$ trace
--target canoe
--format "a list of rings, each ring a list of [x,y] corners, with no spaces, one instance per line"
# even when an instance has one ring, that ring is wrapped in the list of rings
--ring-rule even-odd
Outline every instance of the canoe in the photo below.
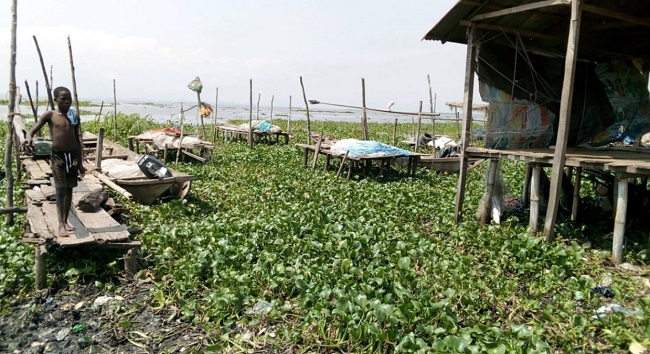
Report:
[[[145,205],[149,205],[160,199],[166,198],[181,199],[185,198],[190,189],[194,176],[173,170],[168,168],[171,173],[171,177],[160,178],[150,178],[142,173],[141,175],[126,177],[116,178],[107,173],[110,171],[92,171],[95,175],[105,182],[111,182],[106,184],[123,195]],[[109,140],[103,139],[102,161],[113,158],[123,160],[129,163],[136,164],[141,155]],[[88,132],[84,132],[82,139],[84,144],[86,163],[90,169],[96,167],[97,136]]]

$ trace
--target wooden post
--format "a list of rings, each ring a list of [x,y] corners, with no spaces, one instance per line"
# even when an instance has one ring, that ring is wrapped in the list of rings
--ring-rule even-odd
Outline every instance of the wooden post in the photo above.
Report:
[[[392,145],[396,145],[397,126],[398,122],[398,118],[395,118],[394,121],[393,131],[392,140]]]
[[[470,136],[470,131],[472,119],[471,115],[472,111],[474,84],[475,64],[476,50],[474,42],[474,27],[470,26],[468,30],[468,37],[465,80],[464,97],[464,103],[463,136],[462,147],[460,157],[460,164],[458,184],[458,188],[455,201],[455,218],[456,222],[460,221],[462,217],[462,210],[467,177],[467,165],[468,159],[466,151]]]
[[[415,140],[415,152],[417,153],[419,150],[419,144],[420,138],[419,140],[421,124],[422,114],[422,101],[420,101],[419,104],[418,118]]]
[[[75,71],[71,41],[69,35],[67,39],[68,41],[69,58],[71,70],[72,83],[73,99],[75,103],[75,105],[76,111],[80,120],[81,114],[81,112],[80,112],[78,99],[76,82]]]
[[[528,205],[530,196],[532,174],[533,164],[529,163],[526,163],[526,169],[524,182],[522,194],[522,200],[524,205]]]
[[[575,177],[574,190],[572,206],[571,217],[571,221],[577,221],[577,216],[578,210],[580,203],[580,191],[581,183],[582,167],[575,167]]]
[[[292,97],[290,94],[289,99],[289,110],[288,114],[287,129],[287,133],[290,134],[290,125],[292,109]]]
[[[253,133],[252,122],[252,108],[253,92],[252,79],[250,79],[250,99],[249,120],[248,135],[248,139],[249,149],[253,150],[253,136],[252,131]],[[258,107],[259,107],[259,103],[258,103]],[[259,102],[259,98],[258,101]]]
[[[44,245],[34,245],[35,253],[35,262],[34,266],[35,276],[35,288],[38,290],[44,289],[46,286],[46,262],[45,257],[47,253]]]
[[[202,139],[204,139],[206,138],[206,134],[203,116],[201,113],[201,105],[200,92],[197,91],[197,114],[200,120],[202,132]]]
[[[133,276],[137,271],[137,263],[136,250],[132,248],[126,251],[124,255],[124,267],[126,272],[129,276]]]
[[[540,185],[540,181],[542,168],[540,164],[532,164],[531,168],[532,167],[530,183],[530,207],[529,220],[530,232],[531,236],[537,235],[537,228],[539,217],[539,205]]]
[[[490,163],[487,174],[486,183],[486,187],[484,196],[484,200],[481,206],[482,210],[481,215],[481,220],[478,221],[482,224],[488,224],[491,216],[492,203],[492,199],[496,177],[498,161],[498,159],[490,159]]]
[[[216,88],[215,107],[213,113],[214,118],[213,135],[213,144],[216,143],[217,136],[218,132],[217,128],[218,110],[218,87]]]
[[[550,190],[550,194],[544,226],[544,234],[548,242],[554,240],[554,229],[556,221],[562,184],[563,170],[566,158],[565,156],[570,124],[570,119],[577,57],[579,40],[582,0],[571,0],[571,20],[569,24],[569,29],[565,63],[565,68],[562,92],[559,113],[559,120],[557,137],[554,155]]]
[[[318,160],[318,157],[320,153],[320,149],[322,141],[323,134],[322,133],[318,135],[318,142],[316,146],[316,151],[315,149],[312,165],[312,171],[314,171]]]
[[[178,163],[180,155],[181,155],[182,149],[183,131],[184,131],[183,127],[184,121],[184,115],[183,104],[181,101],[180,114],[180,133],[179,144],[178,149],[176,155],[175,163]]]
[[[114,107],[113,132],[113,141],[117,142],[117,111],[116,92],[116,81],[117,80],[113,79],[113,89],[114,99],[113,103]]]
[[[96,149],[95,158],[96,156],[95,167],[99,170],[101,170],[101,163],[103,151],[103,142],[105,133],[105,129],[102,127],[100,127],[99,132],[97,139],[96,145]]]
[[[38,80],[36,80],[35,83],[35,101],[36,111],[38,114],[39,102],[39,87]],[[35,116],[35,122],[37,122],[38,118],[36,113]]]
[[[17,21],[17,0],[12,0],[11,9],[12,20],[11,21],[11,46],[10,50],[9,87],[9,95],[7,123],[5,154],[5,169],[7,181],[6,204],[7,208],[13,208],[14,204],[13,197],[14,179],[12,171],[12,148],[14,135],[13,130],[13,114],[16,109],[20,110],[19,105],[20,101],[16,102],[19,98],[16,92],[16,77],[15,73],[16,65],[16,45],[17,41],[16,37]],[[14,224],[14,214],[9,212],[5,224],[10,226]]]
[[[367,119],[366,101],[365,88],[365,80],[366,79],[362,78],[362,128],[363,140],[369,140],[369,135]]]
[[[336,175],[336,177],[339,177],[342,171],[344,165],[347,160],[349,152],[349,150],[348,149],[342,159],[341,164],[339,167],[338,171]]]
[[[36,36],[32,36],[35,43],[41,66],[43,75],[44,75],[46,90],[47,90],[48,100],[50,107],[51,111],[55,109],[54,102],[52,94],[52,89],[50,85],[50,81],[48,78],[41,51],[37,40]]]
[[[28,82],[26,79],[24,82],[30,104],[30,106],[32,110],[33,116],[34,114],[35,124],[38,120],[38,111],[37,106],[35,106],[33,101],[32,98],[31,93]]]
[[[433,101],[432,90],[430,75],[428,74],[427,73],[428,88],[429,94],[430,112],[430,113],[434,113]],[[433,120],[433,117],[432,118]]]
[[[300,76],[300,80],[303,96],[304,101],[306,109],[307,127],[307,144],[310,144],[311,128],[310,115],[309,111],[309,107],[303,83],[302,76]]]
[[[273,124],[273,116],[274,100],[274,95],[272,95],[270,111],[270,124]]]
[[[621,264],[623,259],[623,245],[625,229],[628,193],[628,179],[617,173],[616,178],[618,186],[616,209],[615,223],[613,235],[612,256],[612,260],[614,264]]]

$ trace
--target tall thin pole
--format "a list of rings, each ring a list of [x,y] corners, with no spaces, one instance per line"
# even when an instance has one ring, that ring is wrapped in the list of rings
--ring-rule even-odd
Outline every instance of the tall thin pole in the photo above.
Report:
[[[219,91],[218,86],[216,89],[215,106],[213,113],[214,117],[213,136],[213,143],[217,142],[216,141],[217,129],[218,109],[218,101]]]
[[[113,79],[113,86],[114,100],[113,104],[114,106],[114,110],[113,129],[113,141],[117,142],[116,138],[117,134],[117,111],[116,92],[116,81],[117,80]]]
[[[260,104],[261,94],[258,93],[257,107],[256,120],[259,120],[259,116]]]
[[[17,0],[13,0],[11,7],[12,14],[11,29],[10,69],[9,96],[8,108],[6,140],[5,153],[5,169],[7,181],[6,204],[8,208],[14,208],[13,197],[13,189],[14,179],[12,171],[12,144],[14,135],[13,132],[13,114],[15,109],[16,89],[16,80],[15,76],[17,43],[16,39],[17,23]],[[6,225],[13,225],[14,221],[14,217],[13,213],[8,213],[6,221]]]
[[[70,61],[71,73],[72,78],[73,94],[73,98],[75,103],[75,107],[78,114],[80,118],[81,113],[79,108],[79,104],[77,92],[76,80],[75,73],[75,69],[73,59],[73,55],[70,37],[68,36],[67,40],[68,40],[69,57]]]
[[[434,112],[433,99],[431,82],[429,73],[428,75],[427,73],[428,88],[429,94],[430,112],[431,113],[433,113]]]
[[[201,125],[202,129],[202,138],[205,139],[206,135],[205,127],[204,123],[203,116],[201,113],[201,104],[200,93],[201,92],[197,91],[197,114],[200,120]]]
[[[39,84],[37,79],[35,82],[35,104],[36,108],[35,121],[37,121],[37,117],[39,105]]]
[[[300,82],[302,90],[303,96],[304,101],[306,109],[307,127],[307,144],[310,144],[311,130],[311,126],[309,109],[309,105],[307,100],[304,86],[302,76],[300,76]]]
[[[288,114],[287,129],[287,133],[290,134],[290,125],[292,110],[292,97],[290,94],[289,99],[289,110]]]
[[[251,78],[249,82],[250,90],[250,99],[249,112],[249,116],[248,139],[249,147],[252,151],[253,147],[253,141],[252,130],[253,132],[252,125],[252,112],[253,92],[253,87],[252,80]],[[258,113],[259,111],[259,104],[258,105]],[[258,101],[259,102],[259,98]]]
[[[270,114],[270,124],[274,123],[273,122],[273,109],[274,99],[274,95],[272,95],[271,103]]]
[[[366,102],[365,87],[365,80],[366,79],[362,78],[362,126],[363,140],[369,140],[369,134],[367,120]]]
[[[420,101],[419,104],[419,112],[420,114],[418,116],[417,129],[415,139],[415,152],[417,153],[419,150],[419,144],[420,140],[419,138],[420,134],[420,130],[422,117],[421,112],[422,114],[422,101]]]
[[[553,168],[551,172],[551,183],[543,232],[548,242],[554,240],[554,231],[559,205],[559,201],[562,185],[563,171],[566,159],[566,150],[570,124],[577,56],[580,32],[580,27],[582,11],[582,0],[571,0],[571,19],[570,19],[565,62],[565,68],[559,112],[559,121],[553,161]],[[614,263],[619,264],[623,259],[614,257]]]
[[[52,94],[52,89],[50,83],[48,79],[47,72],[44,63],[43,57],[37,40],[36,36],[32,36],[35,43],[40,62],[45,81],[45,84],[47,92],[48,100],[50,107],[51,111],[55,109],[54,104],[54,102]]]
[[[178,150],[176,156],[175,162],[178,164],[180,155],[181,155],[182,151],[182,145],[183,135],[184,129],[183,130],[184,121],[184,113],[183,104],[181,101],[180,112],[180,134]]]
[[[28,96],[28,98],[30,102],[30,106],[36,122],[38,121],[37,108],[36,108],[32,99],[32,98],[29,85],[27,80],[25,80],[25,86]]]

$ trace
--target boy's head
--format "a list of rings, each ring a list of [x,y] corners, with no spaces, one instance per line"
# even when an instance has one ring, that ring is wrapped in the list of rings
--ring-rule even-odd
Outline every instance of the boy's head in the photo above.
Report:
[[[67,112],[71,105],[72,101],[70,90],[68,88],[60,86],[53,90],[54,99],[57,103],[59,110],[63,112]]]

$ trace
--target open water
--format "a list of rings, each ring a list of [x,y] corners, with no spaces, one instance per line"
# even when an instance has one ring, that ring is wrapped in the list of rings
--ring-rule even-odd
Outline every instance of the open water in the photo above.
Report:
[[[116,107],[111,104],[106,104],[101,109],[101,101],[95,105],[79,108],[84,112],[93,112],[82,114],[82,121],[97,119],[101,111],[101,118],[113,114],[116,109],[118,113],[131,114],[138,114],[143,117],[149,117],[157,122],[164,123],[168,122],[175,123],[180,121],[181,103],[118,103]],[[363,114],[361,109],[351,108],[347,109],[331,108],[321,105],[316,106],[310,105],[310,120],[320,121],[360,122]],[[304,107],[293,107],[290,112],[289,107],[274,107],[272,113],[270,107],[260,107],[259,111],[254,105],[252,112],[252,119],[280,119],[287,120],[290,115],[291,120],[306,120],[307,115]],[[217,122],[221,124],[231,120],[248,120],[251,112],[248,106],[231,104],[224,104],[217,107],[216,114]],[[417,115],[406,115],[402,114],[367,111],[368,122],[391,123],[397,118],[400,123],[411,122],[418,119]],[[200,123],[195,106],[186,104],[182,106],[184,111],[184,123],[189,124],[196,124]],[[456,113],[448,112],[436,117],[436,122],[457,122]],[[5,120],[8,110],[7,105],[1,105],[0,110],[0,119]],[[32,114],[30,105],[21,104],[21,112]],[[45,111],[46,107],[42,103],[38,109],[39,114]],[[213,122],[214,116],[203,119],[207,123]],[[423,116],[422,123],[430,122],[430,118]],[[482,120],[482,116],[475,115],[473,119]]]

